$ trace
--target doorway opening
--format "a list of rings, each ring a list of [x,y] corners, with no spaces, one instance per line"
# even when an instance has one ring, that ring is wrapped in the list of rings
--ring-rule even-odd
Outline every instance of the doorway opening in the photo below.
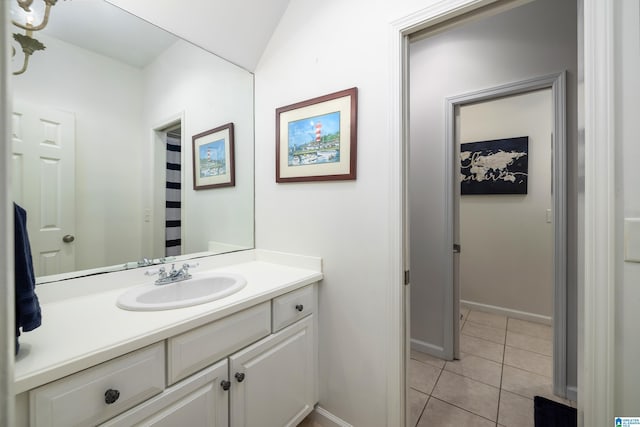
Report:
[[[576,304],[575,262],[567,262],[567,241],[570,241],[570,256],[575,257],[575,230],[566,230],[567,197],[570,211],[575,212],[575,169],[577,129],[577,12],[575,4],[551,2],[544,0],[490,14],[481,20],[475,13],[461,12],[464,18],[453,17],[447,22],[434,24],[427,33],[416,35],[408,30],[405,68],[410,71],[409,88],[404,88],[405,100],[412,114],[403,121],[411,144],[404,147],[405,165],[409,169],[405,200],[411,200],[409,214],[411,237],[405,232],[405,264],[411,255],[411,289],[405,303],[411,306],[411,336],[405,353],[416,349],[449,361],[459,356],[459,289],[454,286],[458,270],[455,245],[462,243],[462,254],[466,245],[456,237],[459,208],[460,168],[455,114],[464,106],[551,88],[552,130],[546,137],[538,137],[549,153],[553,144],[553,165],[547,165],[554,175],[546,189],[552,189],[552,204],[539,212],[542,226],[553,230],[553,241],[547,251],[553,258],[553,273],[549,279],[553,286],[553,297],[549,294],[545,304],[553,304],[552,312],[513,308],[513,318],[533,313],[534,320],[554,321],[553,354],[553,381],[555,394],[575,400],[577,344],[575,340],[567,342],[567,327],[575,338],[577,322],[575,309],[569,306]],[[413,42],[440,40],[423,61],[430,73],[416,72],[414,67]],[[415,100],[420,97],[431,105],[429,115],[416,116],[420,111]],[[474,142],[522,135],[487,135],[479,139],[473,138],[461,142]],[[566,132],[569,148],[567,152],[557,138]],[[556,29],[543,34],[539,30],[540,19],[548,21],[544,27]],[[550,55],[548,46],[553,40],[562,47]],[[413,130],[416,124],[427,130],[420,135]],[[416,323],[423,327],[423,337],[417,336]],[[423,174],[418,181],[411,181],[416,170]],[[415,235],[421,233],[429,238],[415,241]],[[416,23],[414,28],[426,27],[424,20]],[[505,116],[503,124],[493,126],[507,128],[508,120]],[[415,79],[428,81],[422,88]],[[497,9],[509,2],[495,2]],[[449,37],[449,30],[456,31],[457,37]],[[567,286],[571,287],[570,302],[567,296]],[[500,262],[500,253],[494,253],[496,261]],[[503,292],[515,292],[512,285]],[[405,364],[414,364],[407,355]],[[544,59],[539,55],[543,50],[547,53]],[[409,426],[412,413],[407,412]],[[496,21],[507,19],[502,25]],[[497,411],[492,421],[497,421]],[[423,211],[416,213],[416,206]]]
[[[563,72],[457,96],[447,99],[447,143],[453,155],[452,172],[455,178],[462,166],[472,166],[462,178],[476,185],[488,179],[505,178],[507,185],[518,184],[509,166],[498,173],[487,166],[487,162],[497,161],[506,156],[517,156],[518,160],[507,158],[515,164],[526,167],[526,179],[522,170],[518,171],[527,182],[516,194],[485,194],[460,196],[462,185],[454,188],[452,227],[457,248],[453,262],[454,320],[459,320],[458,303],[461,299],[469,308],[511,319],[503,342],[505,359],[518,348],[539,353],[554,359],[540,360],[543,366],[535,373],[553,375],[554,393],[563,397],[575,397],[571,390],[567,391],[567,209],[566,76]],[[514,143],[511,139],[475,144],[460,144],[472,140],[487,140],[517,135],[526,135],[524,150],[506,149],[504,143]],[[462,161],[461,147],[465,147],[465,155],[469,156],[476,145],[493,147],[497,141],[501,148],[486,158],[482,150],[474,154],[475,165]],[[459,359],[459,327],[454,322],[454,356]],[[477,336],[479,331],[473,331],[469,323],[466,335]],[[554,325],[553,334],[550,329],[530,324]],[[522,331],[532,338],[523,343]],[[467,250],[460,254],[461,242]],[[550,342],[538,342],[539,337]]]
[[[153,203],[153,216],[149,211],[145,211],[145,221],[151,223],[153,248],[152,247],[153,258],[161,258],[177,256],[181,255],[184,242],[183,216],[184,210],[184,185],[185,181],[184,170],[184,161],[183,132],[182,117],[168,121],[153,130]]]
[[[181,221],[182,183],[182,154],[181,124],[171,128],[166,131],[166,186],[165,211],[165,256],[176,256],[182,254],[181,241]]]

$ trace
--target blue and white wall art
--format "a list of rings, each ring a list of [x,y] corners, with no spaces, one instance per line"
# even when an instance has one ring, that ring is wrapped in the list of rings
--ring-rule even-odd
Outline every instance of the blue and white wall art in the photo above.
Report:
[[[496,194],[527,194],[528,166],[528,137],[519,137],[461,144],[460,154],[461,162],[461,195]]]

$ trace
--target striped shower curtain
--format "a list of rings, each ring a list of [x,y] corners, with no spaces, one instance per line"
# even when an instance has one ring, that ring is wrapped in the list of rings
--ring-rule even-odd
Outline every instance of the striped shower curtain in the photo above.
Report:
[[[165,235],[165,256],[172,256],[181,255],[181,129],[177,129],[167,132],[166,155],[166,212]]]

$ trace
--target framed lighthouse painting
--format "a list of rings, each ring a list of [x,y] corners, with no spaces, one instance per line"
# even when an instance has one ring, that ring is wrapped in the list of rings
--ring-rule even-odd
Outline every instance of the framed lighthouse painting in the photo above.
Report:
[[[357,151],[357,87],[338,92],[279,108],[276,111],[276,182],[282,183],[287,182],[350,180],[356,179]]]
[[[192,137],[193,145],[193,186],[194,190],[233,186],[235,185],[234,161],[234,130],[233,123],[229,123],[198,134]]]

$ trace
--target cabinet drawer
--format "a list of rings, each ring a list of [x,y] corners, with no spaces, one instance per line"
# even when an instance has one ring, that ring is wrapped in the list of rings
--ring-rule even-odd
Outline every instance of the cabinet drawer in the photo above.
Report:
[[[270,334],[271,328],[271,313],[269,301],[260,304],[167,340],[168,342],[167,352],[168,362],[168,384],[172,384],[224,358],[228,355]]]
[[[112,417],[161,392],[165,384],[165,368],[164,343],[161,342],[104,363],[35,389],[30,392],[31,426],[57,426],[61,427],[95,425]],[[106,397],[109,390],[110,399]],[[115,400],[109,404],[107,400]]]
[[[169,388],[160,394],[101,425],[101,427],[126,427],[137,426],[172,427],[179,426],[188,427],[192,426],[205,427],[212,427],[229,426],[228,406],[229,402],[229,391],[221,388],[221,382],[228,380],[228,363],[226,359],[197,373]]]
[[[312,313],[316,310],[316,296],[315,285],[310,285],[305,287],[280,296],[272,300],[273,324],[273,332],[276,332],[302,318]]]

